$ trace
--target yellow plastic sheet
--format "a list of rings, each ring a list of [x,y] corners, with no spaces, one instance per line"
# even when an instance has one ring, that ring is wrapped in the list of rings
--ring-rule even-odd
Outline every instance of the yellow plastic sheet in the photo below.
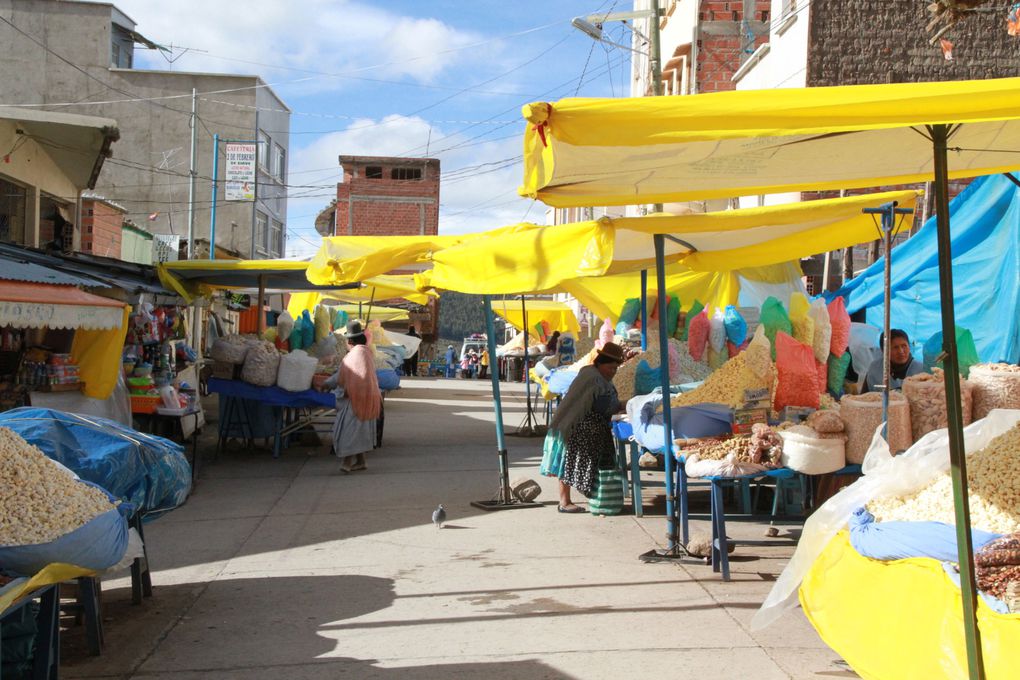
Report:
[[[949,178],[1009,171],[1020,164],[1020,78],[984,80],[737,91],[684,96],[611,99],[573,99],[527,105],[521,111],[528,122],[524,139],[524,177],[520,193],[556,207],[652,203],[798,191],[891,185],[932,180],[932,143],[924,136],[926,124],[963,124],[950,141]]]
[[[832,540],[814,564],[801,585],[800,600],[805,614],[825,642],[845,659],[860,676],[868,680],[926,680],[967,677],[967,659],[964,639],[960,588],[946,575],[940,562],[927,558],[914,558],[884,562],[863,557],[850,546],[848,532],[842,531]],[[977,611],[987,680],[1004,680],[1016,677],[1020,662],[1020,614],[1004,615],[995,613],[979,598]]]
[[[534,334],[535,325],[544,321],[548,323],[550,331],[573,332],[576,336],[580,330],[580,325],[571,307],[567,303],[545,300],[537,300],[525,299],[525,304],[527,312],[528,332]],[[510,299],[506,300],[492,300],[492,311],[519,331],[523,330],[523,313],[520,300]]]
[[[0,613],[4,612],[21,598],[29,596],[37,590],[46,586],[84,576],[91,576],[96,574],[97,572],[73,565],[61,563],[51,563],[38,572],[28,580],[4,592],[0,597]]]
[[[130,307],[124,306],[122,321],[120,328],[104,330],[92,330],[80,329],[75,331],[71,351],[72,358],[79,366],[80,377],[86,383],[82,393],[91,398],[102,400],[109,398],[116,386],[121,370],[123,349],[127,331],[130,312]]]

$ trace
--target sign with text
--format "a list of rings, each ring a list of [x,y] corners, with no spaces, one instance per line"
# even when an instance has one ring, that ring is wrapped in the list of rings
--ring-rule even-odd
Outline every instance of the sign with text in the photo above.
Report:
[[[257,143],[239,142],[226,142],[225,147],[226,166],[225,173],[225,201],[255,201],[256,162]]]

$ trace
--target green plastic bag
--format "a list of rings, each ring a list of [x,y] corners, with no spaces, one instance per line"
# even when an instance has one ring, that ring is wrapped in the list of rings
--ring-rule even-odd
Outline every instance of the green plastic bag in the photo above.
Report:
[[[689,336],[690,324],[697,315],[704,309],[704,305],[696,299],[691,309],[687,311],[686,318],[686,322],[682,332],[681,340],[687,343]]]
[[[969,377],[969,371],[972,366],[980,362],[972,334],[968,329],[956,326],[955,331],[960,374],[965,378]],[[938,331],[923,345],[923,362],[926,371],[931,372],[933,367],[943,368],[942,362],[936,360],[942,351],[942,332]]]
[[[671,337],[675,335],[677,328],[680,309],[680,300],[676,295],[670,297],[667,309],[667,334]]]
[[[846,377],[851,361],[851,356],[848,350],[842,356],[838,357],[831,355],[828,358],[828,375],[827,386],[828,390],[834,397],[839,398],[843,396]]]
[[[625,302],[621,310],[619,320],[629,326],[633,326],[639,315],[641,310],[641,303],[639,298],[628,298]]]
[[[760,323],[765,327],[765,332],[772,347],[772,360],[776,360],[776,336],[778,332],[783,332],[792,337],[793,331],[792,324],[781,302],[774,297],[768,297],[761,307]]]
[[[589,513],[593,515],[617,515],[622,512],[624,504],[623,479],[620,471],[613,469],[599,469],[598,474],[598,483],[593,495],[589,500]]]

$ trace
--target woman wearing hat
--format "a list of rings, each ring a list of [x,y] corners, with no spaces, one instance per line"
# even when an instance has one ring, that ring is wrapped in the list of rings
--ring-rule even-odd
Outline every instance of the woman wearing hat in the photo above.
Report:
[[[365,333],[360,321],[352,321],[347,324],[345,335],[349,348],[338,371],[325,382],[324,389],[334,389],[336,394],[336,415],[333,428],[333,452],[342,459],[341,470],[345,473],[366,469],[364,453],[372,450],[375,446],[377,434],[377,422],[380,416],[382,401],[372,353],[368,347]]]
[[[625,357],[623,348],[609,341],[599,350],[593,364],[581,369],[556,411],[544,443],[541,474],[559,478],[559,513],[580,513],[586,511],[571,501],[571,486],[589,498],[596,489],[600,461],[612,460],[615,455],[611,426],[611,416],[620,410],[620,403],[612,379]]]

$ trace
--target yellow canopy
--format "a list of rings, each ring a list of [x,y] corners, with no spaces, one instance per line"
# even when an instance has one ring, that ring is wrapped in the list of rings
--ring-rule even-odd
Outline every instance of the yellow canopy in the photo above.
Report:
[[[924,125],[961,124],[950,139],[949,178],[959,178],[1006,171],[1020,166],[1020,77],[977,81],[936,82],[723,92],[679,97],[653,97],[618,99],[571,99],[526,105],[522,111],[528,122],[524,139],[524,180],[519,192],[555,207],[651,203],[785,192],[889,185],[932,180],[932,146]]]
[[[194,260],[167,262],[157,265],[157,272],[161,282],[168,290],[173,290],[189,301],[196,297],[220,289],[257,289],[262,281],[268,291],[289,292],[293,291],[322,290],[322,286],[311,283],[306,274],[310,263],[304,261],[282,260]],[[331,286],[324,289],[337,288]]]
[[[550,332],[554,331],[579,333],[580,325],[572,308],[566,303],[547,300],[538,300],[526,299],[524,303],[527,312],[528,332],[533,333],[536,325],[544,321],[548,323]],[[519,331],[524,329],[524,311],[520,300],[509,299],[505,300],[492,300],[492,306],[493,312]]]
[[[287,310],[296,318],[305,310],[312,311],[321,302],[336,301],[354,303],[372,303],[399,298],[421,305],[427,304],[430,298],[439,297],[434,291],[419,292],[415,287],[412,275],[381,275],[368,280],[359,288],[354,288],[321,292],[302,292],[291,295]]]
[[[307,275],[309,281],[316,285],[329,285],[361,281],[399,270],[416,271],[428,266],[429,257],[434,252],[478,238],[506,232],[517,232],[538,228],[537,225],[524,223],[487,232],[444,236],[341,236],[324,238],[322,246],[309,264]]]
[[[461,243],[430,254],[433,268],[414,276],[419,287],[475,293],[504,294],[572,289],[566,283],[589,277],[654,268],[653,234],[666,234],[666,262],[683,264],[687,270],[716,273],[778,264],[875,239],[877,234],[875,219],[861,210],[894,201],[907,208],[915,205],[918,191],[897,191],[755,208],[695,214],[616,218],[502,233]],[[718,277],[712,287],[718,288],[723,279]]]

